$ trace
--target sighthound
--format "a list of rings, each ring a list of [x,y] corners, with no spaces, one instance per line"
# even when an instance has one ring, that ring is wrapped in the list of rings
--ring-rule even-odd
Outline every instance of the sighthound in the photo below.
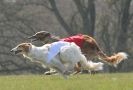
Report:
[[[101,60],[108,63],[110,65],[116,66],[122,61],[128,58],[127,57],[128,55],[124,52],[118,52],[118,53],[111,56],[107,56],[100,48],[95,39],[87,35],[83,35],[83,34],[76,35],[61,39],[54,36],[48,32],[46,31],[42,31],[38,32],[35,34],[29,37],[29,40],[30,38],[32,42],[35,41],[42,41],[44,43],[51,43],[56,41],[60,41],[73,42],[78,45],[81,49],[82,53],[85,55],[88,60],[92,60],[93,58],[97,57]]]
[[[13,48],[11,51],[12,52],[16,54],[20,54],[27,58],[33,62],[38,63],[43,66],[45,65],[46,66],[50,68],[53,68],[54,69],[66,78],[66,76],[73,72],[74,70],[74,66],[75,68],[76,63],[80,62],[81,66],[81,69],[94,70],[102,70],[103,66],[103,63],[100,62],[95,64],[91,62],[88,62],[85,56],[82,54],[80,49],[76,44],[67,42],[61,42],[65,44],[65,45],[60,47],[59,53],[52,58],[51,59],[49,62],[48,58],[49,50],[53,43],[51,44],[46,44],[40,47],[35,46],[30,43],[22,43]],[[54,42],[57,43],[59,42]]]

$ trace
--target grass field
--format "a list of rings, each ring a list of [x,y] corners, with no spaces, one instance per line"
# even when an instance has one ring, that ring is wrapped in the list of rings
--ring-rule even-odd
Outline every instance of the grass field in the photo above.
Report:
[[[133,90],[133,73],[118,73],[116,74],[105,74],[87,75],[78,75],[72,76],[68,79],[66,80],[61,77],[57,75],[48,76],[42,75],[28,75],[10,76],[0,76],[0,90]]]

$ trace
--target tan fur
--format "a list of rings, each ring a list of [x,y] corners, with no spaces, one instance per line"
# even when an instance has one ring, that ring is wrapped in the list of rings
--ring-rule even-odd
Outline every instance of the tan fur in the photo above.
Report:
[[[25,53],[29,52],[29,49],[31,45],[30,43],[23,43],[21,44],[20,44],[17,46],[19,50],[23,50],[21,51]]]
[[[124,55],[124,54],[120,54],[120,53],[112,55],[113,56],[107,56],[100,48],[94,38],[91,37],[87,35],[83,35],[84,37],[84,43],[82,48],[81,49],[84,54],[86,54],[86,57],[89,59],[93,59],[94,57],[98,57],[102,60],[112,65],[116,65],[118,64],[123,60],[128,58],[122,56]],[[125,56],[127,56],[126,53],[125,54]]]
[[[127,58],[123,57],[124,54],[118,54],[120,53],[111,56],[107,56],[100,48],[95,39],[87,35],[83,35],[84,39],[83,37],[84,40],[82,48],[81,46],[81,51],[84,53],[88,60],[92,60],[93,58],[97,57],[106,62],[112,65],[116,65],[120,63],[120,62],[125,59]],[[45,43],[49,43],[54,42],[60,40],[51,36],[53,35],[48,36],[50,33],[46,31],[40,31],[42,32],[38,32],[34,35],[32,35],[37,37],[34,37],[38,40],[39,40]],[[78,65],[75,65],[77,66],[77,69],[79,72]],[[127,56],[126,53],[125,54],[125,56]],[[47,38],[46,36],[47,34]],[[32,39],[31,37],[30,39]]]

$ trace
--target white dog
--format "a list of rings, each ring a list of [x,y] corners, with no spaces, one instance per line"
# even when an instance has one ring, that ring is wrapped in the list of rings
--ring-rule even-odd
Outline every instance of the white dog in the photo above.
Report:
[[[95,70],[93,71],[98,70],[102,70],[103,68],[103,63],[99,62],[100,63],[95,63],[87,61],[85,56],[81,53],[81,51],[79,47],[73,43],[65,42],[61,42],[62,44],[60,48],[57,44],[59,43],[61,43],[59,42],[55,42],[51,44],[45,44],[44,46],[38,47],[35,46],[30,43],[23,43],[18,45],[10,51],[13,52],[16,54],[21,54],[25,57],[26,57],[32,61],[35,62],[41,62],[42,65],[46,65],[47,67],[52,68],[59,72],[59,73],[65,77],[69,74],[74,71],[74,67],[76,64],[76,63],[80,62],[82,69]],[[57,54],[54,54],[54,55],[50,53],[51,48],[53,44],[56,44],[57,46],[58,50],[53,51]]]

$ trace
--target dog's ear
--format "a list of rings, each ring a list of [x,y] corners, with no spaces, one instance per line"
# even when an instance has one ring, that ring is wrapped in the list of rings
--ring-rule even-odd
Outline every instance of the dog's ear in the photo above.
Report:
[[[32,45],[31,43],[26,43],[22,46],[23,48],[23,50],[27,53],[28,53]]]

